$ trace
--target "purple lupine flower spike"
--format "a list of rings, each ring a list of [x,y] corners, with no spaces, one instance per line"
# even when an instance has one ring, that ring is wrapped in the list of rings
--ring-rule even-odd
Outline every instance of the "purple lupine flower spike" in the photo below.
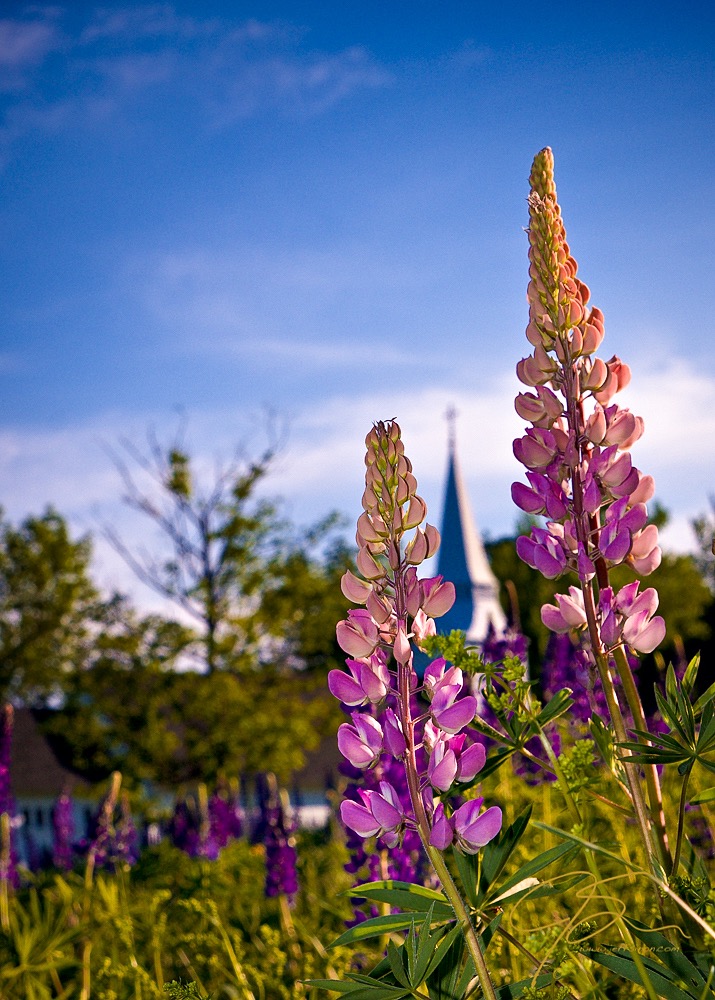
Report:
[[[111,780],[110,789],[101,806],[95,821],[89,847],[88,862],[96,868],[106,868],[112,871],[133,865],[138,857],[137,835],[130,812],[128,796],[123,794],[120,804],[120,789],[122,778],[121,772],[113,772]]]
[[[267,791],[263,807],[263,839],[266,855],[266,869],[265,892],[267,897],[286,896],[289,905],[293,905],[298,890],[297,867],[297,856],[294,833],[295,828],[290,815],[290,810],[287,794],[279,788],[274,775],[270,774],[266,776]]]
[[[65,791],[59,796],[52,810],[53,843],[52,862],[55,867],[65,872],[73,867],[74,853],[73,843],[75,831],[73,813],[73,804],[70,794]]]
[[[15,843],[15,806],[11,788],[10,764],[11,766],[14,711],[10,704],[5,704],[0,712],[0,818],[2,818],[2,836],[0,846],[0,880],[18,887],[19,879],[17,868],[17,853]]]
[[[214,861],[218,859],[221,847],[216,836],[215,830],[211,820],[206,785],[201,783],[198,789],[198,798],[199,818],[198,841],[196,845],[196,855],[210,861]]]

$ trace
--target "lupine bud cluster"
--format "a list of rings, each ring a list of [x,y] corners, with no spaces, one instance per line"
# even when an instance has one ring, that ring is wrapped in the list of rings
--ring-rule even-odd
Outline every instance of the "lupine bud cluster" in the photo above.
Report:
[[[643,419],[612,403],[613,396],[630,382],[630,369],[615,356],[605,362],[596,355],[604,336],[603,313],[589,304],[590,290],[577,276],[577,265],[569,250],[553,179],[553,156],[547,148],[535,157],[531,178],[529,242],[529,321],[526,334],[534,352],[516,366],[519,380],[534,391],[519,393],[515,403],[517,413],[532,424],[514,444],[514,454],[527,469],[527,482],[512,485],[513,501],[528,514],[545,516],[546,524],[517,541],[517,551],[524,561],[550,579],[572,570],[583,585],[596,578],[601,589],[597,621],[606,650],[624,643],[639,652],[651,652],[666,633],[662,618],[655,616],[657,596],[652,588],[637,596],[637,583],[615,594],[606,586],[608,568],[626,563],[639,573],[648,574],[659,565],[661,556],[655,524],[647,524],[646,503],[655,492],[652,477],[643,475],[632,463],[629,448],[643,435]],[[587,621],[573,587],[569,596],[544,609],[544,624],[559,631],[583,627]]]
[[[443,850],[452,843],[474,854],[499,832],[502,812],[496,806],[482,813],[481,800],[473,799],[453,811],[445,797],[460,782],[471,782],[486,761],[484,748],[467,729],[476,712],[476,698],[467,693],[462,671],[438,658],[427,667],[421,689],[412,664],[412,645],[435,633],[434,619],[449,610],[455,599],[454,586],[440,577],[419,580],[416,568],[438,550],[439,534],[435,527],[425,523],[426,504],[417,493],[417,483],[403,445],[398,424],[378,422],[366,437],[366,484],[362,500],[363,512],[357,522],[357,575],[349,571],[342,577],[342,593],[358,607],[336,629],[339,644],[348,655],[348,672],[331,671],[328,681],[331,692],[346,706],[354,708],[352,722],[343,724],[338,731],[338,746],[352,767],[368,772],[388,756],[403,762],[410,794],[409,805],[385,776],[340,804],[343,823],[363,838],[377,836],[390,848],[402,843],[406,831],[418,830],[424,843]],[[429,702],[423,715],[413,719],[412,700],[419,693]]]

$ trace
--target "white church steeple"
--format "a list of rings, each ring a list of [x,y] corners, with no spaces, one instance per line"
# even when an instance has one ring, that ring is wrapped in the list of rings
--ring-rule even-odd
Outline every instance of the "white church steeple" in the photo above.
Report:
[[[474,519],[456,452],[455,429],[456,411],[451,407],[447,414],[449,430],[449,451],[447,479],[441,529],[441,544],[438,554],[438,573],[455,585],[456,599],[452,609],[439,620],[440,632],[447,632],[455,628],[465,631],[469,642],[476,644],[483,642],[491,626],[497,637],[502,636],[507,628],[507,620],[499,601],[499,584],[489,564],[482,540]]]

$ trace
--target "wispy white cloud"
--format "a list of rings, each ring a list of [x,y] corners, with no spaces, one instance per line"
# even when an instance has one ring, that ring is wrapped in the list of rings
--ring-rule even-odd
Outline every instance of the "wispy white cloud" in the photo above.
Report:
[[[49,54],[61,48],[63,44],[62,33],[57,23],[56,9],[50,8],[32,8],[33,13],[28,13],[27,17],[0,19],[0,94],[12,95],[21,93],[29,87],[33,73],[45,60]]]
[[[362,491],[364,437],[375,419],[397,418],[402,425],[405,444],[432,518],[439,521],[446,463],[446,426],[443,418],[448,405],[458,410],[457,434],[459,453],[478,522],[483,531],[494,538],[511,531],[519,513],[510,502],[510,484],[524,472],[513,457],[510,444],[524,427],[513,411],[513,397],[519,388],[510,372],[502,377],[472,393],[456,392],[447,383],[414,392],[407,381],[311,403],[284,414],[288,424],[287,443],[264,487],[269,495],[285,497],[287,513],[298,523],[308,524],[335,508],[356,518]],[[76,531],[97,531],[101,523],[116,524],[125,535],[150,548],[158,541],[120,505],[121,483],[106,449],[125,436],[142,446],[148,425],[156,426],[158,439],[170,443],[177,429],[176,415],[108,412],[96,423],[53,430],[0,430],[0,502],[14,521],[51,503],[68,516]],[[684,361],[674,360],[661,369],[639,374],[623,402],[646,419],[646,436],[634,447],[634,463],[656,478],[657,498],[671,511],[672,521],[664,536],[666,546],[682,551],[694,547],[689,521],[707,508],[715,462],[715,377],[694,371]],[[221,462],[230,460],[239,445],[256,456],[266,444],[262,414],[223,409],[192,412],[188,420],[187,444],[203,475],[210,479]],[[104,543],[98,545],[101,584],[133,590],[144,603],[148,595],[134,584]]]
[[[130,43],[134,43],[142,39],[171,39],[184,40],[214,34],[219,28],[220,22],[214,18],[201,21],[192,17],[180,16],[170,4],[151,4],[147,6],[119,8],[98,8],[91,12],[88,23],[81,29],[78,40],[81,45],[92,45],[101,40],[110,39],[114,41],[123,40]]]
[[[406,267],[388,256],[357,245],[340,245],[322,250],[246,246],[240,250],[176,252],[158,257],[142,256],[130,262],[125,268],[127,295],[137,295],[152,324],[171,330],[170,351],[230,359],[244,358],[255,363],[297,360],[323,367],[362,364],[370,357],[380,358],[380,364],[410,364],[410,345],[381,344],[366,334],[357,345],[349,321],[351,302],[365,302],[396,288],[405,297],[427,280],[418,262]],[[301,337],[285,334],[300,329]]]
[[[6,112],[0,136],[6,148],[23,134],[50,132],[98,120],[96,115],[85,113],[101,104],[108,118],[135,111],[137,94],[146,94],[160,87],[171,87],[173,99],[196,115],[201,126],[216,129],[257,114],[276,113],[297,117],[323,113],[358,89],[384,86],[390,76],[363,47],[356,46],[333,52],[308,49],[303,29],[281,22],[261,22],[253,18],[239,23],[217,18],[196,18],[179,15],[171,5],[151,5],[146,7],[90,10],[85,23],[75,28],[63,8],[28,7],[18,17],[0,20],[0,91],[5,91]],[[50,63],[50,57],[57,53],[62,57]],[[143,117],[150,112],[142,105]]]

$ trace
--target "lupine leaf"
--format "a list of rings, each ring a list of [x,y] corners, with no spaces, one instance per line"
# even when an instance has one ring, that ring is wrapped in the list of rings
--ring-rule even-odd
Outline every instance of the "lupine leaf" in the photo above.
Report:
[[[692,695],[697,677],[698,670],[700,665],[700,653],[698,652],[691,660],[688,664],[681,681],[681,685],[683,689],[689,697]],[[712,687],[715,694],[715,684]]]
[[[453,847],[453,856],[459,875],[465,895],[469,903],[474,907],[477,905],[477,887],[478,869],[479,863],[477,855],[467,855]]]
[[[397,987],[379,983],[376,982],[374,986],[370,985],[357,986],[353,991],[347,994],[352,1000],[403,1000],[408,997],[413,996],[413,990],[401,987]]]
[[[431,931],[432,914],[431,910],[426,916],[423,924],[419,932],[418,945],[411,980],[414,987],[418,986],[423,982],[427,975],[440,939],[444,936],[442,927]]]
[[[385,915],[368,919],[343,932],[331,945],[331,947],[340,946],[398,931],[406,930],[411,926],[415,915],[402,913]]]
[[[426,912],[433,904],[436,915],[449,918],[454,916],[453,911],[444,894],[438,891],[422,886],[395,880],[384,880],[378,882],[365,884],[357,886],[350,890],[350,895],[388,903],[392,906],[398,907],[406,911]]]
[[[405,970],[402,961],[400,951],[392,941],[388,941],[387,952],[387,956],[391,971],[398,983],[405,987],[410,987],[411,983]]]
[[[554,883],[546,881],[534,886],[528,886],[504,898],[500,894],[485,905],[497,905],[502,908],[512,905],[527,896],[531,899],[545,898],[565,892],[589,877],[586,873],[578,873],[568,878]]]
[[[539,989],[544,988],[554,983],[554,977],[552,973],[546,973],[533,978],[524,979],[516,983],[507,984],[495,990],[498,1000],[515,1000],[523,995],[524,990],[528,987]]]
[[[482,852],[482,857],[479,886],[477,897],[477,905],[479,905],[501,873],[509,858],[517,846],[527,827],[531,814],[532,809],[529,805],[506,830],[502,830],[499,836],[486,845]]]
[[[673,981],[673,975],[667,967],[645,956],[640,956],[640,960],[653,987],[659,995],[667,1000],[699,1000],[699,994],[684,990]],[[643,985],[640,972],[629,952],[618,952],[593,950],[583,952],[587,957],[602,965],[623,978],[639,985]]]
[[[694,711],[697,713],[703,710],[704,706],[715,698],[715,682],[713,682],[701,696],[697,700],[694,704]]]
[[[612,735],[598,715],[593,714],[590,720],[589,726],[590,732],[599,750],[604,761],[610,765],[614,757],[613,740]]]
[[[542,728],[562,715],[569,710],[574,703],[571,690],[567,688],[561,690],[548,701],[537,717],[536,722]]]
[[[413,995],[413,991],[409,988],[394,985],[366,976],[360,976],[354,974],[351,981],[325,980],[307,980],[306,984],[314,988],[337,992],[349,997],[353,1000],[399,1000]]]
[[[568,855],[575,855],[578,850],[573,844],[565,843],[549,849],[525,864],[513,875],[506,880],[499,888],[499,894],[503,893],[513,886],[527,878],[532,877],[559,859],[565,861]]]
[[[635,936],[660,956],[662,961],[678,978],[686,983],[697,992],[702,990],[705,985],[705,980],[699,969],[691,963],[681,951],[673,946],[671,942],[660,932],[652,929],[638,920],[624,916],[624,920]]]
[[[431,1000],[462,1000],[464,989],[460,987],[460,980],[466,953],[466,945],[463,935],[459,933],[454,937],[451,932],[440,944],[441,945],[450,937],[449,946],[443,957],[442,961],[429,972],[427,980],[428,993]],[[454,929],[460,931],[460,927]]]
[[[403,947],[407,957],[407,967],[410,983],[415,982],[415,970],[417,962],[417,938],[414,914],[412,917],[409,931]]]
[[[502,921],[503,913],[499,912],[485,928],[480,935],[480,940],[483,952],[486,952],[492,939]]]

